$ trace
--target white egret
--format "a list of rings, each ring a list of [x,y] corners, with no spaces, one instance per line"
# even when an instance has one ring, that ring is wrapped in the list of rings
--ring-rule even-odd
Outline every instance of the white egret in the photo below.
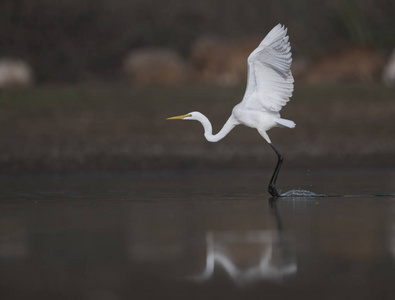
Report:
[[[184,115],[168,118],[168,120],[176,119],[189,120],[197,120],[203,125],[205,138],[211,142],[217,142],[223,138],[237,125],[242,124],[249,127],[257,129],[260,134],[270,145],[278,157],[278,161],[276,167],[269,183],[268,190],[273,197],[279,197],[280,195],[275,186],[283,159],[281,155],[273,145],[267,133],[268,130],[274,127],[281,127],[294,128],[295,124],[293,121],[280,118],[280,110],[289,100],[292,95],[294,80],[290,69],[292,61],[291,49],[286,28],[279,23],[267,35],[260,44],[248,57],[248,75],[246,91],[241,102],[234,107],[231,115],[221,130],[215,135],[212,134],[212,125],[205,115],[199,112],[192,112]]]

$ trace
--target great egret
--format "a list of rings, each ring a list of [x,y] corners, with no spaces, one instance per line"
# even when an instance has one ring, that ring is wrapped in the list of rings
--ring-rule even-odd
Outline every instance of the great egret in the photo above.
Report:
[[[197,120],[203,125],[205,138],[211,142],[217,142],[223,138],[237,125],[242,124],[252,128],[256,128],[260,134],[270,145],[278,157],[278,161],[276,167],[269,183],[268,190],[273,197],[279,197],[280,195],[275,186],[282,162],[283,158],[279,152],[273,145],[267,133],[268,130],[274,127],[281,127],[294,128],[295,124],[293,121],[280,118],[280,110],[289,100],[292,95],[294,80],[290,69],[292,61],[291,49],[286,28],[279,23],[267,35],[256,49],[252,52],[248,58],[248,74],[247,87],[242,101],[234,107],[231,115],[221,130],[215,135],[212,134],[212,126],[209,120],[201,112],[191,112],[184,115],[168,118],[168,120],[178,119],[187,120]]]

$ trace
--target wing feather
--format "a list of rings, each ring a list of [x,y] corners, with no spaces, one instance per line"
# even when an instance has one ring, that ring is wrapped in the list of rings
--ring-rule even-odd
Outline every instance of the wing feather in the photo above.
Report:
[[[267,35],[256,49],[252,52],[248,58],[248,75],[247,88],[241,104],[246,108],[264,111],[275,112],[279,112],[284,105],[288,102],[292,94],[294,88],[293,84],[294,80],[291,71],[292,57],[291,48],[287,34],[287,29],[279,23]]]

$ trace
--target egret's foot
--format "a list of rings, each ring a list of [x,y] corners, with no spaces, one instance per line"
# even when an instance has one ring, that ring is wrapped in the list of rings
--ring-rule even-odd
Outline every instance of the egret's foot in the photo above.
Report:
[[[280,195],[277,190],[275,186],[273,184],[269,184],[268,188],[268,192],[272,195],[272,197],[276,198],[281,196]]]

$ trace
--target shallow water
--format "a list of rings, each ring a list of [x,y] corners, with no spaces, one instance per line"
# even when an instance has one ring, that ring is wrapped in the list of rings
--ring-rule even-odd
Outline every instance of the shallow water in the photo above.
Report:
[[[395,293],[395,169],[287,170],[283,169],[277,184],[280,192],[292,194],[274,201],[267,196],[266,185],[272,174],[258,171],[208,172],[176,172],[73,174],[65,176],[39,175],[1,178],[0,211],[0,291],[3,299],[30,299],[34,298],[71,299],[144,299],[173,298],[188,299],[215,298],[226,299],[276,297],[276,298],[303,297],[307,299],[348,299],[352,296],[362,299],[393,299]],[[295,193],[305,195],[296,198]]]

